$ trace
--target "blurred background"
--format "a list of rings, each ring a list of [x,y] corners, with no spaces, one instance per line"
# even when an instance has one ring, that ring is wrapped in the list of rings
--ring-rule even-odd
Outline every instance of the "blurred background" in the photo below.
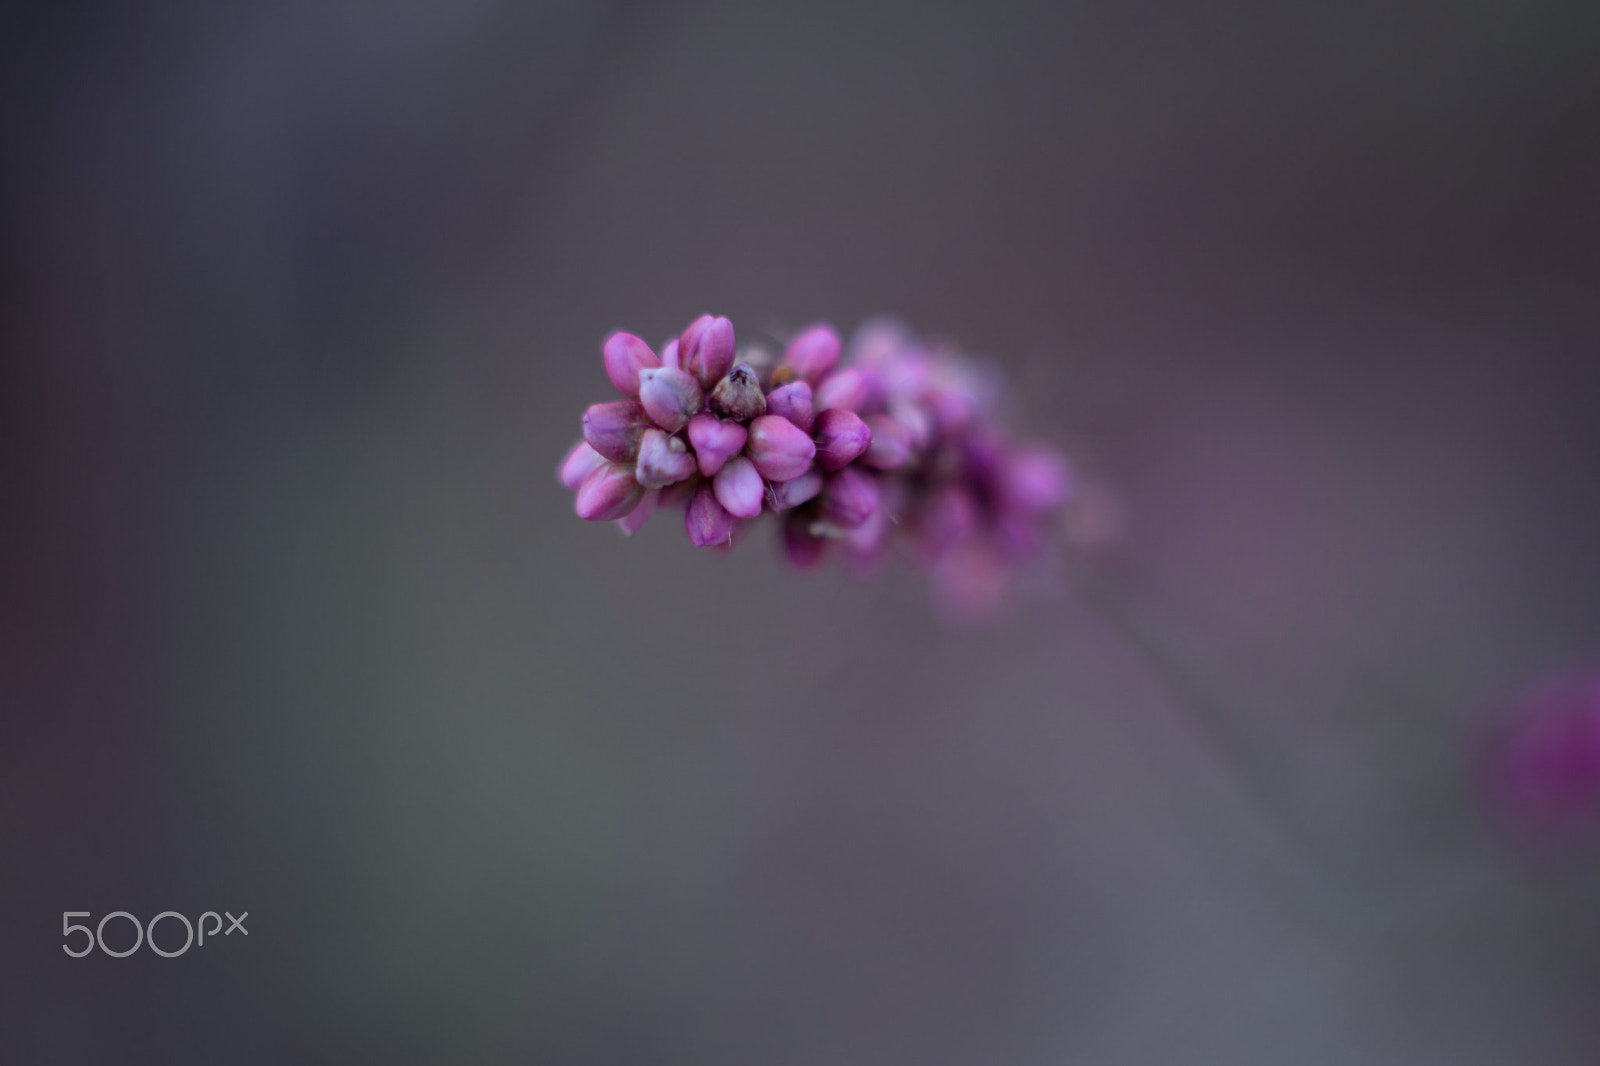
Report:
[[[1600,655],[1600,20],[1591,4],[1129,4],[408,2],[21,6],[0,17],[3,258],[0,334],[0,1058],[9,1063],[183,1062],[1592,1064],[1600,1053],[1600,864],[1594,844],[1532,852],[1493,830],[1473,770],[1506,696],[1539,671]],[[587,403],[610,398],[598,345],[617,326],[659,342],[707,310],[751,333],[888,312],[1000,362],[1019,383],[1018,419],[1119,490],[1131,518],[1122,545],[1097,561],[1227,719],[1225,744],[1147,653],[1070,596],[1023,603],[982,629],[941,628],[915,574],[792,576],[760,535],[726,558],[693,550],[666,516],[631,539],[576,518],[553,473]],[[249,928],[179,956],[65,957],[58,914],[230,910]]]

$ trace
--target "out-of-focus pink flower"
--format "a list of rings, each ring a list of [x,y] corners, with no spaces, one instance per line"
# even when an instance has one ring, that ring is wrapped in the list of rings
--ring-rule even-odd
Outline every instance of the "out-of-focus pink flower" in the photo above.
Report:
[[[796,567],[810,569],[832,556],[861,573],[878,569],[896,543],[908,544],[911,559],[929,569],[935,603],[946,617],[961,620],[987,616],[1051,544],[1056,521],[1082,497],[1065,456],[1044,445],[1014,442],[999,419],[1001,382],[997,372],[946,347],[925,344],[894,320],[873,319],[852,338],[842,362],[840,336],[828,325],[811,326],[792,339],[780,364],[761,349],[739,354],[729,320],[704,314],[655,355],[639,337],[619,332],[606,339],[602,354],[607,376],[624,400],[592,406],[584,420],[584,440],[568,453],[560,468],[561,482],[578,494],[577,510],[584,518],[612,518],[631,533],[658,507],[683,507],[690,543],[725,550],[737,542],[742,521],[769,511],[781,514],[783,552]]]
[[[840,359],[841,343],[838,333],[829,325],[819,324],[807,328],[796,335],[789,345],[784,360],[784,365],[790,368],[795,376],[814,387],[824,378],[833,372]]]
[[[1550,675],[1532,684],[1513,700],[1493,742],[1489,745],[1484,774],[1486,791],[1496,813],[1515,831],[1541,836],[1600,835],[1600,665]]]

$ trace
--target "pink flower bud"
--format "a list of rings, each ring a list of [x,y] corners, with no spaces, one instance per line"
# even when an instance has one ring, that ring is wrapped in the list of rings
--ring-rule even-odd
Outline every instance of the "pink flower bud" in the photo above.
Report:
[[[695,376],[704,388],[709,389],[726,375],[732,366],[736,349],[734,328],[726,317],[714,317],[708,314],[703,315],[688,327],[681,336],[678,358],[682,368]]]
[[[872,441],[872,431],[863,420],[852,411],[840,409],[823,410],[817,417],[814,430],[818,447],[818,464],[827,472],[841,469],[866,452]]]
[[[701,478],[695,476],[665,487],[660,490],[659,505],[663,507],[682,508],[687,506],[701,482]]]
[[[609,463],[592,472],[578,489],[575,506],[578,517],[593,521],[600,521],[618,519],[630,513],[639,503],[645,491],[634,478],[630,466],[618,463]]]
[[[729,458],[743,449],[749,435],[745,426],[732,422],[725,422],[708,413],[702,413],[693,417],[688,424],[689,440],[694,449],[701,474],[708,477],[714,476]]]
[[[862,368],[851,367],[833,374],[817,386],[815,397],[815,405],[818,410],[843,409],[859,412],[882,402],[882,388],[875,376]]]
[[[816,446],[808,435],[786,419],[775,415],[763,415],[750,424],[746,451],[761,476],[775,482],[786,481],[799,476],[809,467],[816,453]]]
[[[1001,493],[1008,505],[1031,514],[1053,510],[1063,504],[1070,490],[1071,472],[1064,458],[1052,449],[1044,446],[1034,446],[1016,451],[1003,459],[1000,468]]]
[[[635,473],[636,479],[647,488],[659,488],[674,484],[691,476],[695,470],[695,457],[689,453],[683,441],[653,427],[645,431],[641,439]]]
[[[915,524],[915,532],[918,549],[923,558],[931,562],[970,538],[978,522],[978,507],[967,489],[948,484],[935,491],[922,507]]]
[[[683,369],[679,358],[680,348],[680,338],[674,337],[664,343],[661,352],[661,365],[677,369]]]
[[[767,404],[755,371],[745,363],[734,366],[717,384],[710,397],[709,406],[713,412],[725,418],[738,422],[746,422],[766,412]]]
[[[597,452],[585,441],[580,440],[568,452],[561,465],[559,475],[563,485],[572,491],[576,491],[591,472],[606,462],[605,458]]]
[[[783,482],[769,484],[768,500],[774,512],[784,512],[805,503],[814,498],[820,493],[823,483],[823,477],[819,471],[812,469],[796,478]]]
[[[630,463],[636,458],[641,437],[645,429],[651,426],[650,418],[643,405],[630,401],[618,401],[591,405],[583,416],[583,432],[586,442],[605,458],[614,462]]]
[[[889,412],[907,432],[912,450],[916,452],[924,452],[934,441],[935,426],[931,415],[924,406],[902,401],[891,403]]]
[[[846,528],[857,526],[868,519],[877,510],[879,496],[876,478],[856,467],[848,467],[827,478],[821,496],[824,515],[841,527]]]
[[[703,547],[727,543],[732,538],[737,522],[716,499],[712,483],[708,481],[702,481],[686,509],[685,518],[686,530],[690,541],[694,546]]]
[[[801,513],[792,513],[787,516],[782,529],[782,544],[785,556],[797,569],[806,570],[813,569],[821,563],[827,547],[827,540],[811,531],[812,520]]]
[[[764,484],[753,463],[742,454],[729,459],[713,479],[713,488],[716,499],[735,518],[753,518],[759,516],[762,508]]]
[[[646,343],[635,335],[625,332],[617,332],[609,337],[603,346],[603,360],[608,378],[621,394],[631,399],[639,399],[639,372],[643,369],[658,367],[662,364]]]
[[[703,399],[702,389],[695,377],[686,371],[667,367],[640,370],[640,401],[650,417],[661,429],[674,434],[687,423],[689,418],[701,410]]]
[[[815,423],[813,392],[810,385],[802,380],[779,386],[766,396],[766,413],[784,417],[804,432],[811,433]]]
[[[883,507],[879,507],[867,518],[858,525],[843,530],[839,536],[840,542],[846,549],[853,568],[858,574],[865,575],[875,572],[884,560],[885,539],[891,525],[887,512]]]
[[[871,442],[860,460],[866,465],[875,469],[887,471],[898,469],[906,465],[910,458],[910,439],[905,429],[897,420],[886,414],[868,415],[865,421],[871,432]]]
[[[637,532],[653,513],[658,504],[661,493],[660,489],[651,489],[645,492],[637,506],[627,515],[614,522],[624,534],[630,536]]]
[[[817,324],[805,329],[792,340],[786,352],[784,363],[793,369],[797,377],[814,387],[831,373],[839,361],[841,345],[838,333],[828,324]]]

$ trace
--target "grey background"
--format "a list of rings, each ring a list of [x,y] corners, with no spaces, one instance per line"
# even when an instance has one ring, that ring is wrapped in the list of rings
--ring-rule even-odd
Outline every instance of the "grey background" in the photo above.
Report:
[[[1600,359],[1600,36],[1588,5],[1139,5],[815,3],[508,4],[417,1],[403,4],[38,6],[4,15],[4,314],[0,316],[0,1058],[8,1062],[1093,1063],[1593,1063],[1599,1042],[1600,932],[1593,850],[1533,855],[1489,831],[1471,773],[1503,696],[1533,672],[1594,655],[1600,642]],[[752,331],[890,312],[996,359],[1020,381],[1019,420],[1121,491],[1132,522],[1104,567],[1220,699],[1248,762],[1229,762],[1148,658],[1069,596],[1031,599],[988,628],[949,631],[930,619],[916,575],[793,577],[758,535],[730,558],[697,553],[661,518],[632,540],[576,519],[552,472],[587,403],[607,398],[598,342],[619,325],[658,341],[709,309]],[[179,957],[65,958],[56,921],[65,910],[249,910],[248,930]]]

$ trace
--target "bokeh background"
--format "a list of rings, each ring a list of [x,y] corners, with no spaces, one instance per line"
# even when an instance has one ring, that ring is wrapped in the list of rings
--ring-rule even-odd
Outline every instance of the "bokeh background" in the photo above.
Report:
[[[1592,1064],[1600,1054],[1600,877],[1593,845],[1531,851],[1495,832],[1472,788],[1474,767],[1503,697],[1533,673],[1600,653],[1600,34],[1593,5],[831,3],[410,3],[21,5],[0,16],[4,280],[0,335],[0,1056],[7,1063],[274,1062]],[[608,397],[598,343],[615,326],[660,341],[706,310],[753,332],[890,312],[997,360],[1019,382],[1018,419],[1122,493],[1130,520],[1122,545],[1089,561],[1137,605],[1144,647],[1069,596],[1033,598],[981,629],[941,628],[914,575],[793,577],[759,536],[727,558],[697,552],[661,517],[633,540],[576,519],[552,472],[587,403]],[[59,912],[249,910],[248,929],[175,959],[62,955]],[[1178,676],[1217,698],[1202,718]]]

